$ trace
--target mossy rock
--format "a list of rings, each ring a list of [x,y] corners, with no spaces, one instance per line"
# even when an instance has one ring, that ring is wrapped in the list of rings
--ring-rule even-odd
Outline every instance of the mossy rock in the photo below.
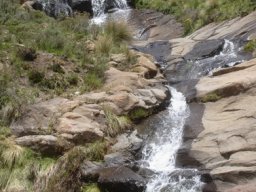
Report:
[[[209,102],[215,102],[221,99],[222,97],[218,94],[215,92],[211,93],[210,93],[201,98],[200,101],[204,103]]]
[[[153,110],[151,109],[146,109],[141,107],[137,107],[135,108],[128,113],[128,117],[133,121],[137,122],[151,115],[152,113],[153,115]]]
[[[256,51],[256,40],[252,40],[247,43],[246,44],[244,47],[244,51],[247,52],[254,53],[252,52]]]
[[[97,185],[98,184],[92,183],[87,185],[86,185],[82,187],[81,188],[81,192],[101,192],[101,191]]]

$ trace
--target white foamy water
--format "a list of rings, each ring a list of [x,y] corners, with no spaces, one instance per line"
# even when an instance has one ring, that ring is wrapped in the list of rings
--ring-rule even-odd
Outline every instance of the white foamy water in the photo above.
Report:
[[[234,43],[228,40],[225,40],[224,44],[223,49],[219,54],[208,58],[202,59],[195,61],[195,63],[188,74],[189,78],[195,78],[206,75],[211,75],[213,70],[220,68],[227,67],[231,67],[244,61],[244,60],[240,58],[240,57],[237,53],[237,48]]]
[[[92,20],[91,18],[91,23],[94,24],[99,25],[105,22],[108,16],[105,12],[107,1],[105,0],[92,0],[93,16]],[[113,9],[114,7],[116,10],[116,12],[122,12],[120,11],[129,9],[129,7],[126,0],[114,0],[112,1],[113,5]]]
[[[191,169],[180,169],[175,166],[176,160],[176,155],[177,151],[182,144],[183,132],[186,119],[189,115],[189,109],[185,98],[182,93],[178,92],[174,88],[170,88],[171,93],[172,97],[171,100],[171,104],[168,109],[168,115],[160,117],[161,122],[154,125],[157,126],[154,135],[148,139],[143,151],[142,167],[149,169],[155,172],[155,173],[147,185],[146,192],[194,192],[201,191],[201,186],[200,177],[197,172],[197,170]]]

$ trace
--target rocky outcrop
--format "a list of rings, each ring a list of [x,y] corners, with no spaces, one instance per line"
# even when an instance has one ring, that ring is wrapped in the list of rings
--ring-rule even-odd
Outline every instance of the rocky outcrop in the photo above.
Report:
[[[197,96],[201,98],[213,93],[220,95],[219,100],[213,103],[209,102],[205,103],[204,113],[202,117],[202,122],[204,129],[191,144],[191,148],[188,155],[202,164],[204,169],[210,170],[210,173],[218,187],[218,191],[223,191],[232,187],[232,186],[243,185],[251,182],[256,176],[255,172],[256,158],[255,153],[256,145],[254,137],[255,137],[256,113],[255,109],[256,83],[255,75],[256,65],[256,59],[244,63],[234,68],[234,72],[227,72],[221,75],[209,78],[209,77],[202,78],[196,86],[197,92]],[[239,188],[234,188],[235,192]]]
[[[255,139],[256,112],[255,108],[256,88],[256,80],[255,76],[256,64],[256,60],[251,58],[251,56],[243,52],[243,46],[250,38],[255,36],[256,30],[256,12],[254,12],[245,17],[208,25],[188,36],[183,38],[176,38],[169,40],[149,42],[147,41],[136,44],[135,48],[161,58],[160,60],[163,67],[165,67],[164,72],[168,81],[180,91],[185,94],[189,103],[191,114],[186,123],[184,135],[184,143],[178,152],[177,157],[179,166],[197,167],[204,173],[202,179],[209,185],[203,190],[213,192],[217,191],[222,192],[227,191],[255,191],[256,165],[255,155],[256,147]],[[221,69],[211,71],[215,60],[210,60],[216,55],[221,55],[226,43],[225,39],[234,42],[234,46],[235,54],[242,56],[237,58],[241,64],[230,67],[223,65]],[[206,67],[212,72],[212,76],[208,77],[202,77],[205,73],[196,76],[190,72],[193,71],[197,74],[204,71],[197,70]],[[204,60],[206,65],[201,65],[201,60]],[[164,53],[160,51],[163,47]],[[246,62],[243,60],[251,60]]]
[[[60,97],[40,102],[26,108],[22,116],[16,121],[12,123],[11,127],[13,134],[17,137],[16,142],[21,145],[28,147],[41,152],[51,154],[55,152],[60,154],[76,145],[90,143],[101,140],[105,137],[112,136],[125,131],[130,128],[125,121],[122,126],[118,119],[121,116],[127,116],[129,112],[138,108],[151,111],[157,108],[164,107],[166,99],[168,98],[168,90],[163,84],[165,81],[159,70],[153,62],[152,58],[147,55],[133,53],[137,55],[137,63],[133,65],[129,71],[121,71],[112,67],[106,71],[105,76],[106,80],[105,84],[101,90],[97,92],[88,93],[76,96],[72,99],[66,99]],[[120,129],[115,127],[118,130],[113,130],[113,125],[110,124],[114,117],[121,127]],[[114,59],[115,63],[119,59]]]

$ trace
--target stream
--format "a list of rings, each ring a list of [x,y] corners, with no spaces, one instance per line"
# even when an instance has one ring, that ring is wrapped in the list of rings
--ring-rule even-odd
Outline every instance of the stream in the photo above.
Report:
[[[216,54],[201,58],[189,59],[179,65],[178,70],[168,75],[172,77],[168,79],[171,96],[170,104],[164,113],[155,117],[154,122],[150,126],[150,130],[144,142],[141,161],[139,159],[139,164],[142,169],[150,170],[151,174],[150,174],[146,188],[146,192],[199,192],[203,190],[204,183],[201,180],[201,174],[197,169],[177,167],[176,157],[178,151],[182,145],[183,141],[183,135],[187,118],[190,116],[190,110],[186,100],[188,100],[176,85],[178,83],[196,79],[205,76],[211,76],[214,70],[225,67],[230,67],[242,62],[247,58],[245,58],[239,54],[240,49],[238,44],[236,44],[228,40],[223,40],[223,44],[221,50]],[[93,23],[98,24],[104,23],[108,19],[118,20],[122,19],[126,21],[132,18],[131,10],[128,6],[125,0],[115,0],[115,12],[108,13],[104,13],[104,1],[97,0],[93,0],[93,5],[94,17],[92,20]],[[163,69],[164,70],[166,64],[161,60],[165,59],[161,56],[159,62],[157,57],[166,50],[168,51],[168,44],[159,42],[149,45],[149,49],[151,49],[155,47],[152,45],[158,45],[153,52],[144,47],[136,47],[138,51],[150,54],[154,56]],[[154,55],[157,51],[158,55]]]
[[[172,96],[170,105],[167,110],[167,114],[165,116],[161,116],[157,124],[155,124],[156,131],[147,139],[143,152],[142,167],[152,170],[154,174],[148,183],[146,191],[149,192],[172,192],[176,191],[185,192],[195,192],[200,191],[202,184],[200,181],[200,175],[196,169],[184,169],[176,167],[176,155],[177,151],[182,144],[183,132],[186,119],[190,113],[189,108],[186,102],[186,99],[182,93],[178,92],[175,88],[169,87]]]
[[[223,45],[220,51],[216,54],[201,58],[187,59],[183,62],[177,65],[177,69],[169,72],[168,76],[169,87],[168,85],[171,95],[170,104],[162,115],[158,115],[150,126],[152,129],[145,140],[142,151],[142,158],[138,161],[141,168],[148,170],[152,173],[149,177],[145,192],[198,192],[202,191],[203,183],[201,181],[201,177],[200,172],[196,169],[177,167],[176,157],[178,151],[182,145],[185,126],[186,121],[190,115],[190,111],[187,103],[187,99],[177,85],[181,82],[186,83],[191,80],[199,79],[200,77],[212,75],[213,71],[219,68],[230,67],[242,62],[247,59],[239,54],[240,49],[239,45],[227,40],[223,40]],[[90,22],[93,24],[99,25],[110,19],[121,21],[121,19],[127,21],[132,19],[131,10],[128,5],[126,0],[116,0],[112,1],[112,8],[106,11],[107,0],[92,0],[93,17]],[[154,55],[154,53],[159,52],[159,54],[169,50],[169,44],[165,42],[162,43],[158,41],[154,44],[151,44],[147,47],[136,47],[136,50],[153,55],[158,61],[158,55]],[[167,64],[161,61],[165,59],[161,56],[158,62],[164,70]],[[157,44],[157,48],[153,46]],[[47,3],[43,5],[46,7]]]

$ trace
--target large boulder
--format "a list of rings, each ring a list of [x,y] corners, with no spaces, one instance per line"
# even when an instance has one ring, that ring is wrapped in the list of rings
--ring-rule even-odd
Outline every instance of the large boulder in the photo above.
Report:
[[[197,162],[197,165],[203,169],[209,170],[214,182],[217,187],[217,191],[239,191],[239,189],[249,190],[253,182],[256,178],[256,143],[255,138],[256,112],[255,108],[256,104],[255,100],[256,94],[256,80],[255,76],[256,66],[256,60],[254,59],[237,66],[233,67],[233,70],[225,70],[218,75],[213,77],[207,77],[200,79],[196,87],[198,100],[202,100],[205,102],[201,116],[202,120],[194,124],[190,124],[191,131],[202,125],[201,132],[197,133],[184,143],[183,150],[179,152],[183,154],[183,158],[190,159],[190,162]],[[192,137],[196,138],[191,142]],[[214,97],[214,102],[212,102]]]
[[[146,182],[143,178],[131,170],[131,169],[122,166],[120,167],[116,167],[106,168],[101,171],[99,175],[98,183],[100,187],[103,191],[114,192],[121,192],[119,191],[126,192],[142,192],[145,190]]]
[[[65,151],[69,149],[74,146],[69,142],[68,143],[65,139],[54,137],[56,136],[50,135],[28,135],[30,136],[25,136],[17,138],[16,141],[17,144],[25,147],[29,147],[34,150],[37,151],[38,151],[45,155],[52,156],[59,155],[63,153],[63,151]]]

